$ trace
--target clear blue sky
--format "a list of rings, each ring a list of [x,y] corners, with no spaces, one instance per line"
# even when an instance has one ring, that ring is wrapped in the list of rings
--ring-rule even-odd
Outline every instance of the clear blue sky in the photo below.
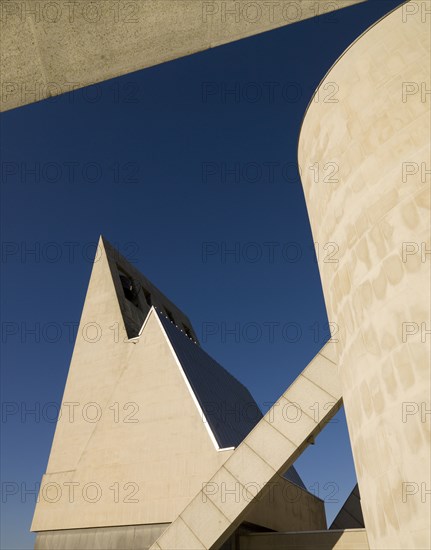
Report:
[[[34,536],[28,533],[36,499],[30,492],[44,473],[56,424],[47,420],[46,403],[60,403],[73,347],[70,326],[79,321],[97,238],[103,234],[190,317],[205,349],[248,387],[263,410],[267,410],[328,339],[328,324],[305,204],[296,166],[297,143],[301,121],[313,91],[334,61],[360,33],[398,4],[401,0],[374,0],[321,18],[309,20],[106,82],[91,88],[4,113],[1,118],[2,269],[2,481],[13,495],[2,494],[2,549],[32,549]],[[344,416],[342,412],[297,462],[297,468],[307,486],[326,500],[330,523],[356,482]],[[40,414],[25,414],[36,407]]]

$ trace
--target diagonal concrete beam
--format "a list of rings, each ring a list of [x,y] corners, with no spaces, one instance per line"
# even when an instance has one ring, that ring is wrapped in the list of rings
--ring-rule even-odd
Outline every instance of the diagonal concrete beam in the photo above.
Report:
[[[0,1],[0,30],[1,40],[0,55],[1,93],[0,112],[83,87],[223,44],[353,5],[366,0],[336,0],[329,2],[325,0],[254,0],[161,0],[98,0],[90,2],[86,0],[34,0]],[[135,90],[129,88],[112,90],[113,98],[132,101]]]
[[[215,549],[224,543],[240,524],[255,502],[269,491],[273,490],[279,476],[285,472],[325,426],[341,406],[341,388],[338,377],[338,366],[328,357],[333,357],[331,350],[332,343],[328,343],[315,357],[239,446],[232,455],[193,499],[178,517],[152,546],[150,550],[192,550]]]

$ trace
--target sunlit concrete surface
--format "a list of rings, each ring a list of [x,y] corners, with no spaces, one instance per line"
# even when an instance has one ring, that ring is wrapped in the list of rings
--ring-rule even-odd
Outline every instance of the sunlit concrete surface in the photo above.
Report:
[[[365,0],[336,0],[332,1],[300,0],[255,1],[241,0],[97,0],[93,2],[61,0],[5,0],[0,3],[1,27],[1,96],[0,109],[6,110],[37,101],[193,53],[359,3]],[[131,88],[124,93],[134,93]]]
[[[395,549],[430,548],[430,391],[430,87],[430,2],[408,2],[390,14],[366,32],[343,55],[327,74],[306,114],[299,142],[299,163],[314,240],[323,243],[333,242],[338,251],[336,263],[320,262],[320,271],[329,319],[338,325],[339,363],[345,409],[370,547],[374,549]],[[322,91],[335,82],[338,92],[333,103],[322,101]]]
[[[100,240],[77,335],[61,408],[62,413],[58,421],[46,471],[41,483],[41,490],[32,525],[34,531],[172,522],[174,518],[232,451],[217,452],[191,396],[187,389],[156,315],[150,315],[141,338],[135,341],[128,338],[103,241]],[[69,500],[70,483],[77,483],[73,498]],[[89,483],[88,498],[84,488]],[[101,497],[94,502],[98,491]]]

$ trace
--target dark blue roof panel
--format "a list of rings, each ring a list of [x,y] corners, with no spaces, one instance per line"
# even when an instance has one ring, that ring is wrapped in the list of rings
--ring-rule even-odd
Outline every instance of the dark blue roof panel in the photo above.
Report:
[[[158,311],[160,320],[180,362],[191,387],[199,403],[214,436],[220,448],[237,447],[262,417],[262,413],[248,390],[200,347],[191,340],[168,319]]]
[[[242,384],[179,329],[167,318],[157,310],[158,315],[192,389],[197,399],[214,436],[220,448],[237,447],[261,419],[263,415],[254,399],[246,387]],[[295,469],[291,467],[285,475],[286,479],[305,489],[301,479]]]

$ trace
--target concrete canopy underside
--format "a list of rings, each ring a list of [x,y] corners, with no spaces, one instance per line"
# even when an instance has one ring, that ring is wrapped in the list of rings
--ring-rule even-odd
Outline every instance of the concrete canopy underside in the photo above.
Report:
[[[0,67],[2,96],[0,110],[4,111],[171,60],[250,36],[359,3],[366,0],[295,0],[259,1],[237,0],[141,0],[128,1],[108,0],[90,2],[62,0],[39,0],[35,2],[1,1],[0,51],[1,57]]]

